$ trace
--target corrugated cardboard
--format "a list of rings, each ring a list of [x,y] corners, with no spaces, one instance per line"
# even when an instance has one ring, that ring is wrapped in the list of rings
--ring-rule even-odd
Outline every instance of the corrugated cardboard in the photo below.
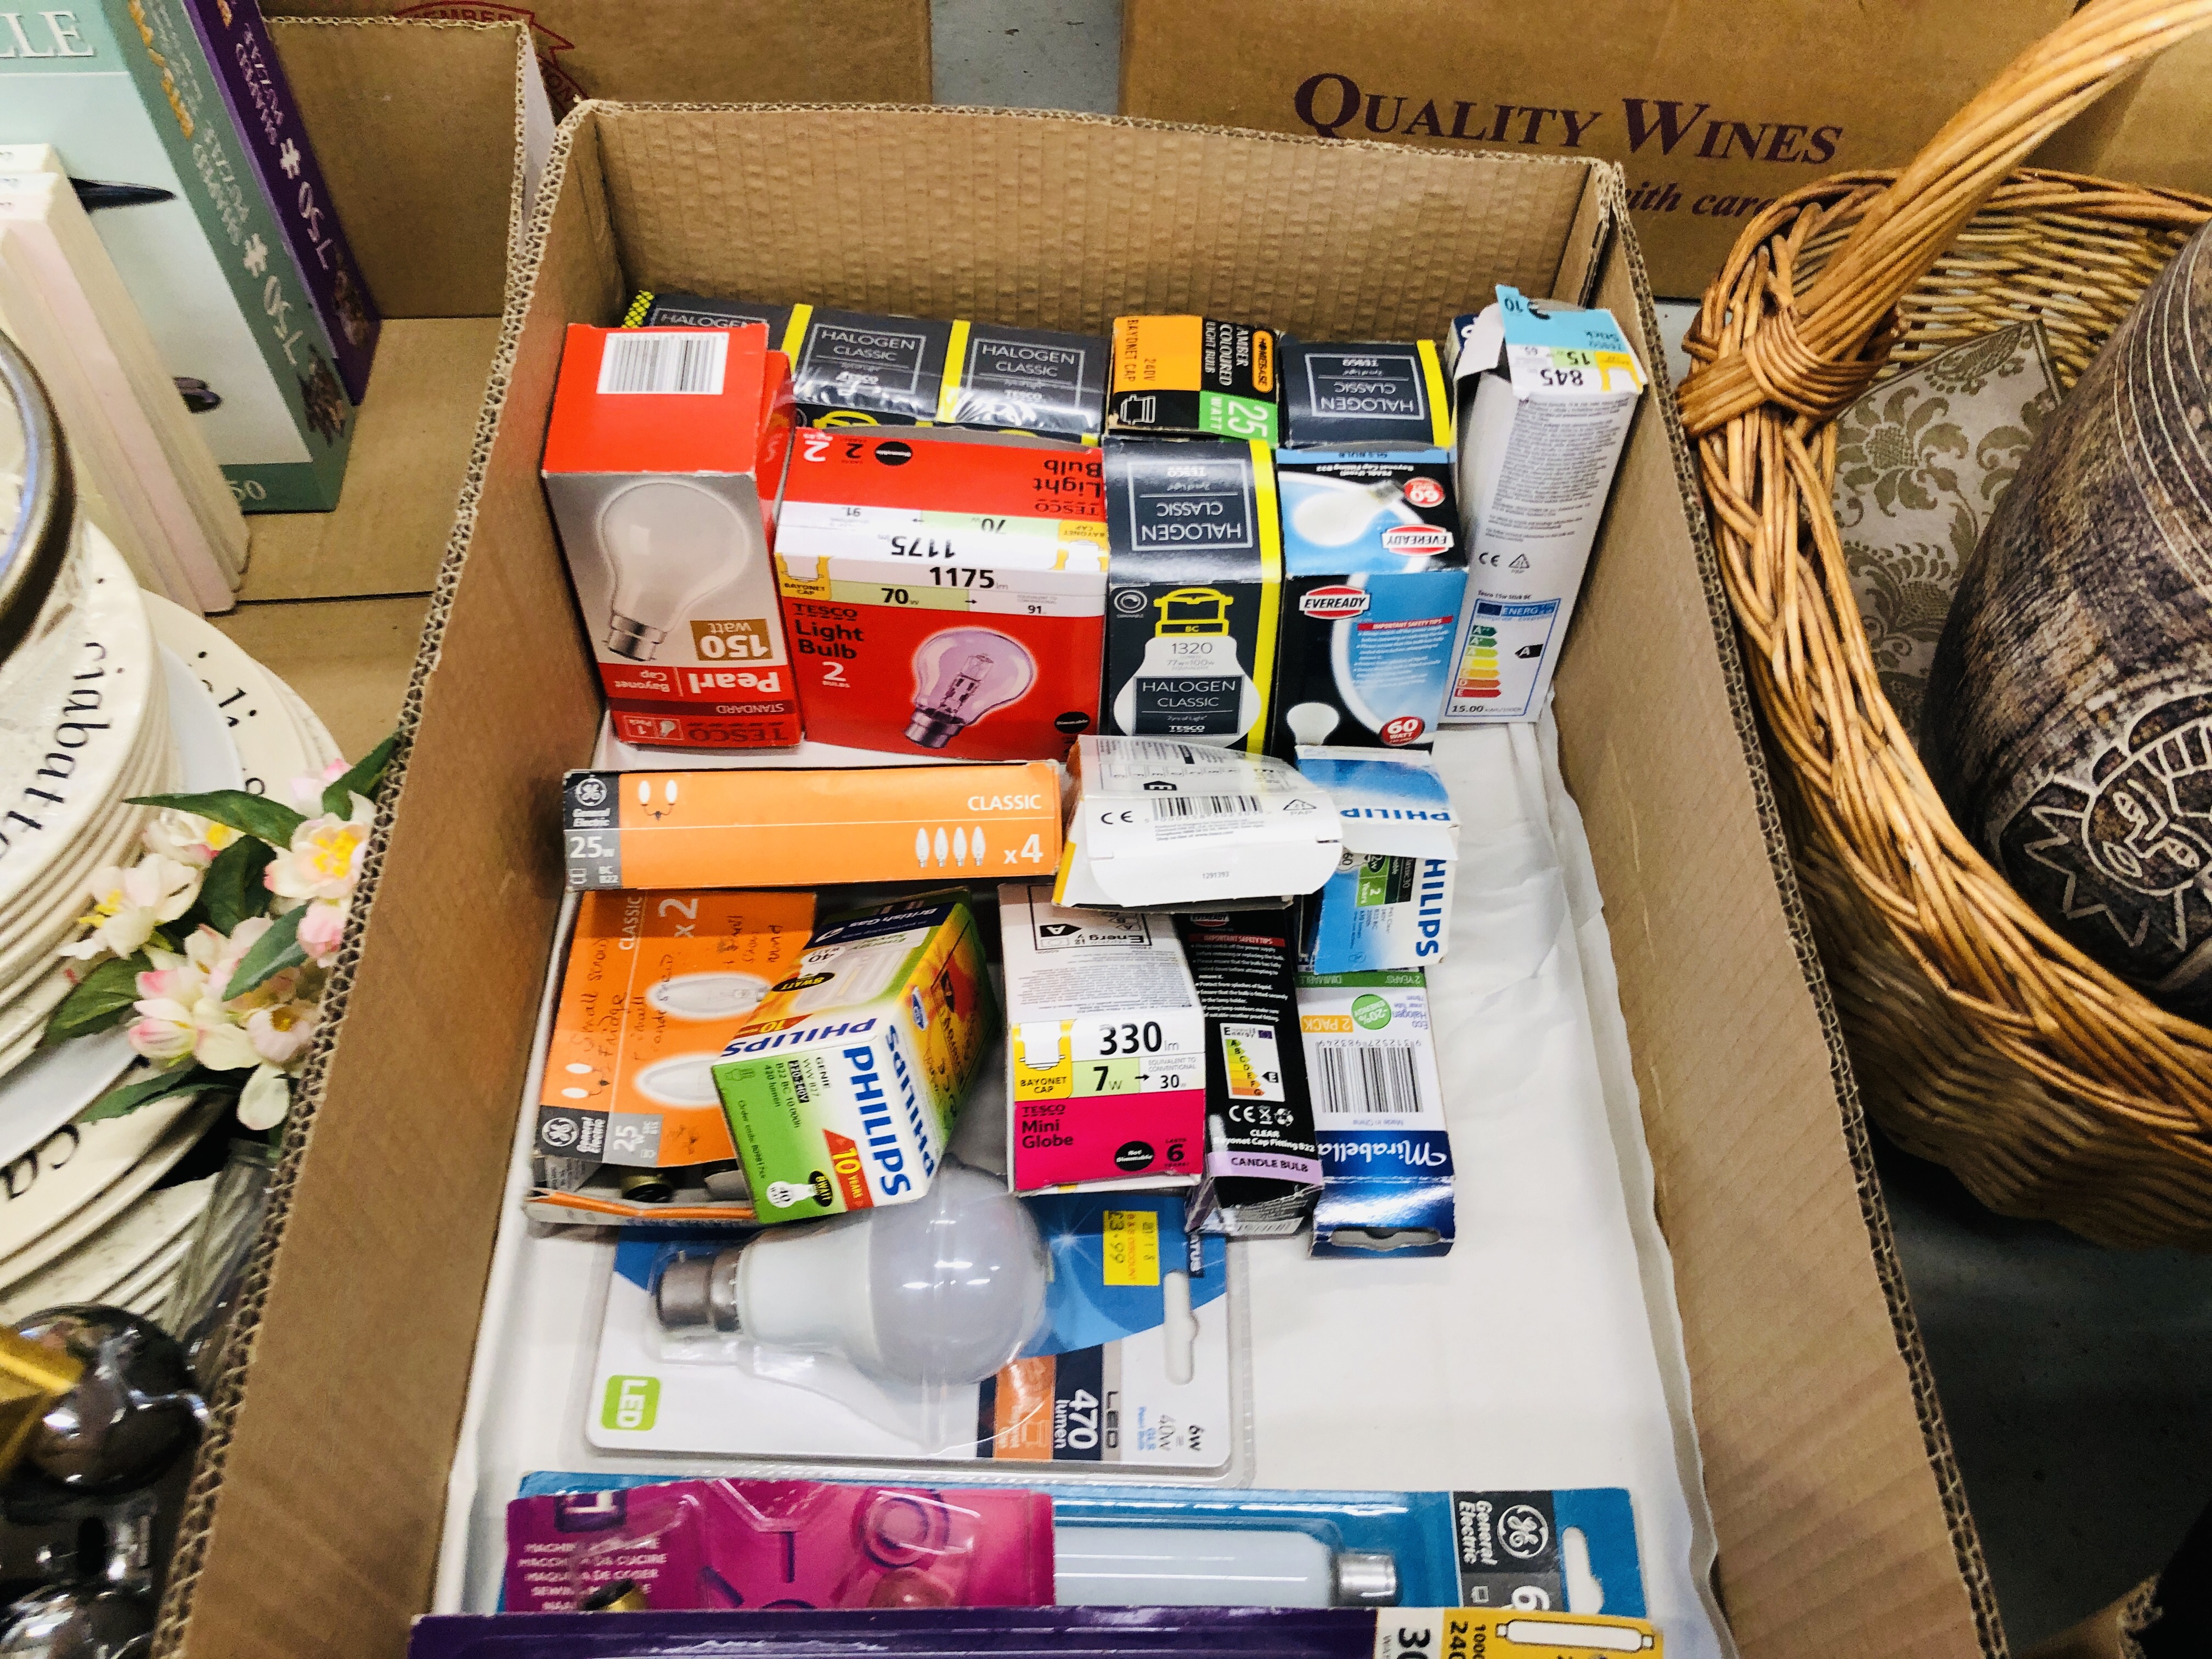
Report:
[[[1589,0],[1565,10],[1527,0],[1477,5],[1430,0],[1124,0],[1121,108],[1125,114],[1333,137],[1601,158],[1625,166],[1638,234],[1657,293],[1700,295],[1748,218],[1773,198],[1837,171],[1900,165],[2018,52],[2065,18],[2071,0],[2020,0],[1995,7],[1949,0],[1869,0],[1846,7],[1811,0]]]
[[[179,1573],[164,1607],[164,1650],[199,1656],[394,1655],[426,1595],[502,1181],[561,891],[558,780],[591,753],[598,697],[537,472],[565,325],[611,322],[639,284],[1091,330],[1139,308],[1261,318],[1315,337],[1434,337],[1499,283],[1612,308],[1646,362],[1661,361],[1649,295],[1615,172],[1573,159],[1487,157],[1065,117],[884,109],[659,109],[586,105],[564,125],[506,317],[488,405],[416,669],[400,759],[280,1174],[241,1321],[246,1361],[216,1387]],[[1680,426],[1663,395],[1638,410],[1557,690],[1564,752],[1603,886],[1689,1364],[1705,1476],[1719,1540],[1719,1592],[1747,1659],[1873,1655],[1958,1659],[2002,1651],[1996,1613],[1888,1234],[1850,1076],[1793,883]],[[380,1203],[402,1171],[408,1202]]]

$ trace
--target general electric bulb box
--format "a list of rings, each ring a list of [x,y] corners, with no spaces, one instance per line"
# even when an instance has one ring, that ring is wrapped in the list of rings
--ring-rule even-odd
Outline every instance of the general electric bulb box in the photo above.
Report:
[[[770,566],[774,507],[793,421],[787,362],[770,348],[765,326],[615,330],[569,325],[543,457],[544,483],[617,737],[629,743],[676,748],[740,749],[787,747],[800,740],[799,707]]]
[[[802,431],[793,443],[779,517],[776,571],[811,738],[852,747],[986,759],[1055,760],[1097,720],[1107,567],[1103,494],[1097,450],[1056,444],[976,443],[853,428]]]
[[[1259,751],[1265,744],[1280,622],[1282,557],[1272,453],[1267,443],[1213,443],[1164,440],[1116,440],[1105,446],[1104,473],[1109,540],[1108,613],[1102,730],[1117,734],[1170,738]]]
[[[1300,977],[1297,1005],[1324,1177],[1313,1218],[1310,1253],[1316,1256],[1431,1255],[1449,1253],[1455,1237],[1453,1165],[1441,1096],[1424,973],[1416,969]]]
[[[926,1193],[944,1155],[953,1119],[988,1047],[996,1015],[976,922],[963,895],[930,895],[835,920],[817,931],[793,974],[771,988],[710,1069],[762,1222],[801,1220],[911,1200]]]
[[[1049,762],[925,767],[570,772],[563,782],[562,812],[568,887],[574,890],[736,885],[793,886],[1050,874],[1062,849],[1059,768]]]
[[[1270,329],[1189,315],[1119,316],[1112,325],[1112,376],[1108,398],[1108,431],[1121,435],[1177,434],[1273,443],[1279,436],[1279,337]]]
[[[1009,1184],[1016,1193],[1103,1183],[1158,1187],[1189,1184],[1203,1170],[1206,1100],[1205,1020],[1171,918],[1134,911],[1067,908],[1053,903],[1048,884],[1003,884],[999,893],[1008,1029]]]
[[[1458,481],[1469,552],[1469,579],[1445,710],[1447,722],[1470,723],[1534,718],[1541,711],[1646,375],[1609,311],[1534,306],[1515,289],[1500,284],[1498,302],[1455,323],[1455,377],[1460,400]]]
[[[814,917],[814,895],[805,891],[751,892],[698,890],[591,892],[581,896],[570,941],[538,1100],[532,1206],[571,1221],[714,1218],[751,1212],[732,1169],[721,1178],[696,1166],[733,1164],[736,1155],[710,1070],[730,1039],[805,950]],[[654,1180],[641,1201],[637,1171],[683,1171]]]
[[[1442,713],[1468,575],[1449,449],[1404,452],[1284,451],[1276,457],[1285,586],[1269,752],[1290,759],[1299,744],[1350,744],[1401,747],[1432,742]]]
[[[1285,447],[1418,449],[1450,447],[1454,416],[1442,361],[1434,342],[1307,343],[1285,336],[1282,349]]]
[[[1447,951],[1460,828],[1446,787],[1423,756],[1326,747],[1300,751],[1299,771],[1323,789],[1336,805],[1343,850],[1337,871],[1308,905],[1304,964],[1310,973],[1331,974],[1427,967]]]

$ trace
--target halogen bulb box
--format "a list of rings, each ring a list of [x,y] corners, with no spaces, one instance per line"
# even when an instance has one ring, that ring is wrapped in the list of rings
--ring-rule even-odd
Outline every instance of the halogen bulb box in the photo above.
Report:
[[[1206,1102],[1205,1018],[1170,918],[1140,912],[1062,908],[1045,884],[1006,884],[999,890],[1009,1042],[1009,1186],[1018,1193],[1100,1184],[1160,1187],[1188,1184],[1202,1170]]]
[[[1645,372],[1608,311],[1535,308],[1515,289],[1500,285],[1498,301],[1476,317],[1456,319],[1455,375],[1460,400],[1459,495],[1466,522],[1470,573],[1444,717],[1449,724],[1534,718],[1547,695],[1626,439],[1645,384]]]
[[[1286,336],[1283,342],[1285,447],[1416,449],[1450,447],[1453,425],[1452,401],[1446,386],[1440,356],[1433,341],[1309,344]]]
[[[1285,573],[1281,636],[1269,752],[1289,759],[1301,744],[1376,744],[1397,748],[1431,742],[1442,714],[1468,574],[1448,449],[1394,453],[1312,450],[1280,453],[1276,459]]]
[[[1280,622],[1282,560],[1272,455],[1267,445],[1118,439],[1105,446],[1104,469],[1109,551],[1107,635],[1102,730],[1123,735],[1166,738],[1260,752],[1266,742]]]
[[[800,739],[799,714],[771,568],[773,510],[793,422],[787,364],[762,327],[614,330],[569,325],[543,455],[544,483],[617,738],[634,744],[680,748],[744,749],[792,746]]]
[[[1097,450],[1060,445],[967,442],[846,428],[801,432],[794,441],[778,520],[777,579],[811,738],[840,745],[981,759],[1056,759],[1097,720],[1107,567],[1102,467]]]
[[[1107,430],[1115,434],[1211,437],[1274,444],[1279,434],[1278,336],[1267,328],[1188,315],[1118,317],[1112,325],[1112,373],[1108,400]]]
[[[762,1223],[801,1220],[911,1200],[926,1193],[944,1156],[953,1120],[982,1059],[995,1013],[977,925],[963,894],[931,894],[836,920],[817,931],[793,975],[773,987],[711,1070]]]
[[[1443,781],[1421,756],[1345,749],[1307,749],[1299,752],[1298,770],[1328,793],[1336,806],[1343,848],[1338,869],[1308,905],[1304,964],[1310,973],[1329,974],[1427,967],[1447,952],[1460,827]]]
[[[1323,1189],[1315,1208],[1310,1253],[1316,1256],[1431,1255],[1449,1253],[1455,1237],[1453,1169],[1423,972],[1416,969],[1300,977],[1297,1000],[1308,1077],[1324,1173]]]
[[[623,1201],[611,1181],[594,1181],[605,1165],[662,1170],[731,1160],[737,1157],[710,1069],[774,985],[787,977],[806,945],[815,914],[812,893],[683,890],[587,893],[580,901],[545,1061],[535,1143],[537,1200],[568,1202],[578,1220],[625,1218],[641,1206]]]

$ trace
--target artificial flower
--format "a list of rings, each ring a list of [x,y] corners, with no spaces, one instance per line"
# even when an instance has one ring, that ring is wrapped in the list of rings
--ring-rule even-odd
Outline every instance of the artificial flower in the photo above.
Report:
[[[300,1001],[289,1001],[253,1011],[244,1022],[253,1050],[265,1065],[287,1066],[303,1054],[319,1020],[315,1005]]]
[[[129,871],[113,866],[98,871],[87,886],[94,908],[80,921],[93,929],[87,937],[63,948],[64,956],[84,960],[104,951],[127,957],[146,945],[157,927],[182,915],[198,896],[201,874],[196,867],[156,853],[143,859]]]
[[[283,1072],[273,1065],[264,1064],[257,1067],[242,1088],[236,1109],[240,1126],[250,1131],[261,1132],[274,1128],[286,1118],[290,1103],[289,1082]]]
[[[350,813],[344,818],[328,814],[307,819],[295,830],[289,848],[280,850],[263,877],[271,893],[295,900],[337,900],[348,896],[359,874],[374,814],[374,803],[356,793],[350,797]]]
[[[245,832],[179,810],[167,809],[160,812],[143,831],[143,842],[150,852],[200,869],[209,866],[216,855],[240,839]]]
[[[349,907],[349,899],[317,900],[309,903],[299,924],[296,939],[311,962],[319,967],[327,966],[335,957],[342,944]]]
[[[208,926],[201,928],[186,943],[187,954],[203,964],[210,998],[218,1004],[229,1000],[228,985],[240,961],[273,924],[266,916],[246,918],[226,937]]]
[[[319,775],[301,775],[292,778],[289,787],[294,799],[302,809],[311,813],[319,811],[326,786],[345,775],[349,769],[347,763],[341,758],[330,762]]]
[[[142,1000],[135,1005],[140,1017],[124,1028],[126,1041],[134,1052],[158,1064],[167,1065],[191,1054],[198,1040],[198,1031],[192,1021],[191,1007],[167,998]]]
[[[262,1061],[246,1028],[234,1021],[227,1009],[204,997],[192,1012],[196,1034],[192,1056],[203,1065],[217,1071],[233,1071],[253,1067]]]

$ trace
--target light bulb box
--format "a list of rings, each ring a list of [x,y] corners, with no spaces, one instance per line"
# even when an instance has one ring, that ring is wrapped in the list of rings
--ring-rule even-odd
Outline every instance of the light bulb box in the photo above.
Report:
[[[1455,380],[1460,401],[1458,482],[1468,550],[1469,575],[1444,713],[1448,724],[1533,719],[1543,708],[1619,463],[1646,380],[1641,363],[1609,311],[1534,306],[1516,289],[1500,283],[1496,303],[1455,322]]]
[[[1097,719],[1107,568],[1102,467],[1097,449],[1066,445],[962,442],[906,430],[805,430],[794,441],[778,515],[777,580],[811,739],[851,747],[981,759],[1057,760]]]
[[[1330,974],[1423,968],[1442,959],[1449,945],[1449,925],[1458,854],[1459,823],[1446,787],[1423,756],[1398,751],[1318,748],[1300,750],[1297,767],[1335,803],[1343,848],[1338,869],[1307,905],[1303,965],[1309,973]]]
[[[1049,761],[957,765],[569,772],[563,781],[562,805],[568,884],[572,890],[717,886],[797,886],[1045,874],[1057,867],[1062,846],[1060,769]]]
[[[766,327],[615,330],[569,325],[542,459],[544,483],[617,736],[630,743],[678,748],[747,749],[793,746],[800,738],[799,706],[770,566],[774,507],[793,421],[787,362],[770,347]]]
[[[927,1192],[944,1155],[956,1115],[988,1047],[996,1013],[976,921],[963,893],[934,893],[836,919],[817,930],[793,975],[773,987],[710,1068],[762,1223],[804,1220],[912,1200]]]
[[[1299,977],[1299,1020],[1324,1176],[1313,1217],[1309,1254],[1316,1256],[1429,1256],[1449,1253],[1455,1235],[1453,1165],[1430,1018],[1425,974],[1411,969]]]
[[[1282,558],[1272,453],[1267,444],[1117,438],[1105,444],[1104,476],[1109,533],[1108,617],[1101,731],[1124,735],[1168,738],[1259,751],[1266,742],[1280,623]]]
[[[593,892],[582,895],[568,947],[538,1105],[532,1212],[568,1223],[750,1218],[752,1205],[734,1166],[737,1156],[711,1071],[726,1045],[805,950],[814,921],[815,896],[804,890],[754,892],[692,889]],[[647,1202],[626,1195],[619,1177],[632,1171],[665,1172],[665,1201]],[[731,1165],[719,1175],[697,1167]]]
[[[1274,466],[1281,515],[1285,590],[1269,752],[1290,759],[1299,744],[1370,744],[1399,747],[1431,743],[1441,720],[1468,574],[1449,449],[1430,448],[1403,452],[1279,451]]]
[[[1209,437],[1274,444],[1279,434],[1279,335],[1268,328],[1190,315],[1118,316],[1112,324],[1112,373],[1107,403],[1107,430],[1116,434]]]
[[[1139,911],[1067,908],[1053,902],[1050,884],[1009,883],[998,890],[1008,1036],[1008,1183],[1018,1193],[1099,1187],[1173,1187],[1194,1183],[1204,1168],[1206,1102],[1205,1018],[1171,918]]]
[[[1454,400],[1448,387],[1443,361],[1434,341],[1307,343],[1286,336],[1281,343],[1285,448],[1414,450],[1451,447]]]

